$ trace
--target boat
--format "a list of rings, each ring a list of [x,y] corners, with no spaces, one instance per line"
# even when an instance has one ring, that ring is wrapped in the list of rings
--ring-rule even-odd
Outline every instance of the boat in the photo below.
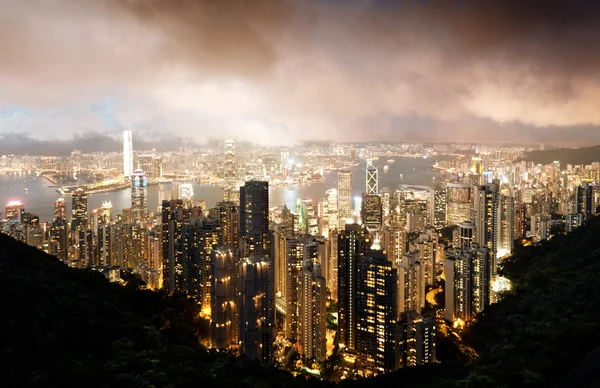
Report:
[[[27,192],[30,190],[27,188],[22,189],[26,192]]]
[[[387,165],[386,164],[383,168],[384,173],[387,173],[389,169],[389,166]]]
[[[395,163],[395,159],[389,159],[388,158],[387,163],[391,164]]]

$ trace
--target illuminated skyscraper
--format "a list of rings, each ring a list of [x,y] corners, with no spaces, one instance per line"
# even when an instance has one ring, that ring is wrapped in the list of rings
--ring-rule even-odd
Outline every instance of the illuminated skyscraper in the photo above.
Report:
[[[22,202],[18,201],[11,201],[6,205],[5,210],[5,219],[10,222],[22,222],[22,215],[24,211],[24,206]]]
[[[301,290],[302,272],[305,261],[316,263],[317,259],[317,244],[312,238],[302,237],[303,238],[288,239],[286,242],[286,291],[285,297],[286,303],[286,316],[285,333],[287,338],[299,340],[300,320],[301,306],[302,308]]]
[[[475,195],[475,234],[474,242],[482,246],[487,248],[491,256],[495,257],[497,250],[498,232],[498,222],[495,220],[498,214],[499,196],[499,187],[495,184],[490,184],[476,188]]]
[[[211,338],[212,346],[217,349],[225,349],[238,343],[237,335],[238,331],[237,310],[237,278],[236,274],[237,252],[227,247],[221,247],[214,250],[211,255],[211,322]]]
[[[373,165],[371,160],[368,160],[366,170],[366,194],[371,195],[378,194],[379,190],[378,189],[378,169]]]
[[[430,213],[430,223],[435,229],[439,231],[446,225],[446,191],[442,189],[438,188],[431,188],[430,191],[429,205]]]
[[[72,195],[72,215],[71,226],[72,230],[83,230],[87,229],[88,223],[87,196],[87,194],[82,188],[78,188]]]
[[[134,172],[133,159],[132,135],[132,131],[128,130],[123,131],[123,173],[125,178],[129,178]]]
[[[269,231],[269,209],[268,182],[260,181],[248,181],[240,189],[240,245],[242,256],[246,257],[255,256],[270,256]]]
[[[67,206],[66,201],[64,198],[60,198],[55,201],[54,206],[54,218],[55,220],[61,218],[65,220],[67,220]]]
[[[103,203],[101,207],[98,215],[101,223],[105,223],[105,224],[110,222],[112,218],[112,202],[110,201],[103,201]]]
[[[223,201],[216,204],[217,214],[217,219],[221,227],[222,241],[222,245],[237,247],[239,246],[239,218],[238,209],[235,203]]]
[[[162,230],[161,234],[163,257],[163,287],[168,294],[185,289],[184,288],[182,251],[183,247],[182,228],[183,223],[187,217],[187,212],[183,206],[183,201],[179,200],[173,200],[169,201],[163,201],[162,206]]]
[[[337,193],[338,207],[338,230],[340,231],[344,230],[345,225],[348,220],[352,217],[352,173],[348,171],[338,171],[338,188]]]
[[[357,263],[356,284],[356,347],[358,368],[369,373],[380,374],[392,372],[397,369],[398,358],[397,345],[397,271],[392,267],[392,263],[388,260],[376,240],[371,249],[365,256],[360,258]]]
[[[133,172],[131,179],[131,203],[132,217],[134,222],[141,222],[146,219],[147,211],[147,179],[144,171],[138,169]]]
[[[250,359],[259,359],[264,365],[272,362],[273,352],[273,334],[274,306],[271,262],[263,258],[243,258],[238,265],[239,283],[238,299],[239,323],[239,345],[240,353]]]
[[[362,197],[361,208],[361,215],[362,223],[371,230],[372,229],[377,230],[381,229],[383,220],[382,207],[381,196],[377,194],[369,194],[363,193]]]
[[[460,249],[449,252],[446,259],[444,271],[446,278],[445,297],[446,319],[452,321],[459,319],[466,321],[470,321],[490,303],[490,261],[488,249],[475,244],[469,249],[464,250]]]
[[[339,310],[338,314],[339,330],[340,337],[339,341],[351,350],[355,348],[356,334],[356,268],[359,257],[367,250],[366,246],[367,242],[363,231],[359,224],[346,224],[344,229],[340,232],[338,239],[338,296]]]
[[[468,184],[452,183],[448,183],[446,189],[446,226],[452,226],[471,219],[471,188]]]
[[[435,362],[436,352],[436,340],[435,317],[423,317],[414,311],[410,311],[402,314],[400,325],[400,342],[401,364],[405,367],[419,366]]]
[[[68,258],[68,233],[67,222],[65,217],[56,217],[51,227],[50,233],[51,247],[51,251],[50,253],[60,259],[61,261],[66,262]]]
[[[298,328],[300,347],[302,356],[305,361],[314,360],[321,362],[325,360],[326,356],[326,290],[325,278],[322,275],[320,264],[316,264],[309,260],[305,260],[300,274],[299,291],[300,296]]]
[[[180,185],[179,190],[179,198],[183,200],[184,204],[184,207],[189,208],[193,207],[193,195],[194,197],[193,185],[189,183],[184,183]]]

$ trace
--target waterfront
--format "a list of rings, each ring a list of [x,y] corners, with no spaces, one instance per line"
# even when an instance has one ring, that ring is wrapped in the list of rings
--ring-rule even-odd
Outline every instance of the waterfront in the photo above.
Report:
[[[0,175],[0,211],[4,212],[3,206],[9,201],[18,200],[23,201],[26,211],[39,215],[41,221],[51,221],[53,217],[53,202],[60,197],[56,186],[45,179],[34,174]],[[419,185],[430,186],[435,182],[433,178],[439,179],[440,173],[432,168],[435,162],[447,158],[442,156],[425,159],[421,158],[394,158],[396,163],[388,163],[384,158],[373,162],[379,169],[379,186],[394,189],[400,184]],[[323,197],[327,189],[337,188],[337,171],[327,171],[323,174],[326,179],[322,182],[302,185],[271,187],[269,193],[271,206],[279,206],[285,204],[289,207],[294,207],[297,198],[308,199],[319,199]],[[129,188],[120,191],[92,194],[88,195],[88,211],[101,206],[103,201],[111,201],[113,205],[113,214],[117,214],[124,208],[131,207],[131,192]],[[218,186],[205,185],[198,183],[193,183],[195,200],[204,200],[210,208],[223,198],[223,190]],[[359,196],[365,189],[365,161],[361,161],[358,167],[348,169],[353,172],[353,196]],[[158,205],[159,190],[170,190],[171,183],[148,186],[148,205],[150,210],[155,211]],[[70,214],[71,200],[67,196],[68,210]],[[390,167],[385,174],[383,168],[386,164]],[[29,189],[26,193],[23,188]]]

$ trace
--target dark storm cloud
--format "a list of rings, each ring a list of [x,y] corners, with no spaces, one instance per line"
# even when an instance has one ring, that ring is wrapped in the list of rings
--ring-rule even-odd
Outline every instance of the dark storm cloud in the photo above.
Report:
[[[7,134],[0,134],[0,154],[25,154],[43,156],[64,156],[69,155],[75,149],[79,150],[85,153],[96,152],[121,152],[123,146],[120,138],[106,135],[92,133],[81,135],[74,135],[71,139],[63,140],[42,140],[36,139],[26,134],[18,133],[11,133]],[[196,145],[189,139],[184,139],[177,137],[171,137],[153,140],[135,139],[135,149],[141,151],[148,151],[154,149],[158,151],[174,151],[178,150],[182,147],[192,146]]]
[[[15,120],[0,117],[0,134],[20,131],[50,139],[48,125],[65,140],[74,132],[114,130],[128,124],[151,127],[201,141],[220,135],[272,143],[304,139],[375,140],[379,139],[439,141],[453,140],[502,141],[599,141],[600,110],[595,107],[600,95],[600,2],[589,0],[505,0],[353,1],[230,0],[49,0],[34,2],[6,0],[0,19],[0,103],[49,109],[79,101],[93,101],[115,95],[109,119],[98,120],[98,111],[76,110],[59,123],[40,117]]]

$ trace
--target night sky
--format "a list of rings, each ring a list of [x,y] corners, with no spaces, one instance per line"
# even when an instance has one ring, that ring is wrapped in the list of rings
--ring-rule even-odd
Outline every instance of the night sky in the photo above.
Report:
[[[380,140],[499,142],[600,144],[600,1],[588,0],[499,0],[327,1],[243,0],[0,0],[0,141],[17,150],[26,144],[88,138],[97,134],[114,138],[130,124],[138,137],[148,141],[174,135],[201,143],[207,139],[231,137],[269,144],[284,144],[301,140],[375,141]]]

